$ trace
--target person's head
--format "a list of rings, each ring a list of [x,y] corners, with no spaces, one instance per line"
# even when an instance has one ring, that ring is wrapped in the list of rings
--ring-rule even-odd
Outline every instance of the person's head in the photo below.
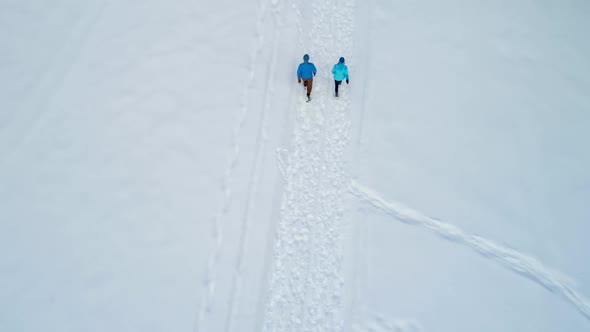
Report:
[[[339,62],[340,63],[345,63],[345,58],[344,57],[340,57]]]
[[[306,53],[303,57],[304,62],[308,62],[309,60],[309,55],[307,54]]]

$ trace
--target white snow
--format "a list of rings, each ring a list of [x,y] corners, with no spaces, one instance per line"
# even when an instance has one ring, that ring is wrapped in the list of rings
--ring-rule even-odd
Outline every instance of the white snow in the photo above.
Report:
[[[523,2],[345,0],[289,1],[86,1],[58,0],[50,2],[4,0],[0,8],[0,331],[520,331],[586,331],[590,329],[589,201],[590,190],[590,56],[590,4],[578,0]],[[304,53],[309,53],[318,70],[310,104],[294,73]],[[351,73],[350,85],[342,84],[340,99],[334,99],[330,68],[343,55]]]

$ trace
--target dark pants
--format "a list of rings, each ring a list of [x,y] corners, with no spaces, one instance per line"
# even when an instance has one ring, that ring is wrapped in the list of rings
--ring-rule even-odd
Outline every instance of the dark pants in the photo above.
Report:
[[[335,94],[338,95],[338,90],[339,86],[342,82],[343,81],[339,81],[335,80]]]

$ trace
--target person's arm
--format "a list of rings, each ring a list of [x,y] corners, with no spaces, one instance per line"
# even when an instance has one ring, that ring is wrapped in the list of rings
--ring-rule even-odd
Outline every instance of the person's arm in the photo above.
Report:
[[[301,83],[302,71],[301,65],[299,65],[297,71],[297,77],[298,83]]]
[[[314,64],[312,64],[313,68],[313,75],[315,76],[317,72],[317,70]]]

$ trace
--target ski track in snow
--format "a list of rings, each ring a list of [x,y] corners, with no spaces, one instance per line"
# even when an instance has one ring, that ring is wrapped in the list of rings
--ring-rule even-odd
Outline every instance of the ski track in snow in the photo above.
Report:
[[[265,15],[268,11],[268,0],[261,0],[258,6],[258,16],[256,22],[255,46],[250,54],[248,79],[243,87],[242,96],[242,104],[233,130],[231,144],[228,154],[228,160],[225,171],[222,185],[223,197],[223,202],[212,220],[212,234],[214,241],[214,247],[211,251],[208,261],[207,277],[203,282],[203,301],[197,315],[195,330],[199,331],[208,315],[213,311],[216,283],[216,270],[219,262],[223,240],[223,232],[222,221],[226,218],[230,208],[232,200],[233,173],[237,167],[240,156],[240,139],[247,120],[249,111],[248,98],[248,92],[254,87],[256,59],[265,46],[263,28]],[[248,209],[252,203],[252,198],[255,193],[260,161],[260,153],[263,149],[259,147],[254,158],[254,165],[249,184],[247,203],[247,208],[242,221],[239,248],[243,250],[245,243],[245,235],[247,228]],[[228,313],[225,323],[225,330],[230,329],[234,306],[236,292],[240,281],[239,276],[242,263],[242,253],[238,253],[238,259],[236,263],[228,307]],[[264,113],[261,118],[260,130],[257,137],[258,147],[265,139],[267,107],[265,107]],[[273,52],[273,66],[276,66],[276,57]],[[267,86],[265,99],[269,100]],[[274,6],[278,3],[274,0],[270,0]],[[278,40],[278,30],[274,36]]]
[[[311,21],[311,45],[305,45],[305,39],[300,39],[301,46],[308,52],[318,68],[318,74],[315,79],[311,103],[304,103],[304,90],[299,86],[301,96],[296,109],[296,121],[290,151],[279,153],[286,161],[277,161],[286,181],[281,209],[281,216],[277,229],[277,237],[273,252],[274,258],[263,328],[266,331],[342,331],[341,306],[341,292],[343,283],[341,257],[341,244],[343,201],[349,180],[345,174],[344,156],[350,137],[350,92],[343,88],[341,100],[334,100],[332,96],[333,86],[330,68],[317,65],[335,63],[340,55],[349,54],[352,44],[353,0],[342,1],[318,1],[313,3],[311,15],[303,15],[297,6],[293,6],[297,17],[300,37],[307,26],[303,20],[308,17]]]
[[[590,301],[577,291],[569,282],[555,272],[549,269],[536,259],[511,248],[506,247],[477,235],[467,233],[458,227],[429,217],[398,202],[388,202],[377,194],[353,181],[350,185],[350,192],[359,198],[396,219],[408,224],[423,226],[446,240],[466,246],[483,256],[511,270],[540,285],[549,291],[563,298],[577,309],[586,319],[590,320]]]
[[[278,60],[278,49],[281,32],[281,23],[279,18],[280,10],[280,3],[275,0],[271,2],[270,12],[273,16],[274,24],[276,28],[273,32],[272,43],[272,53],[268,72],[264,89],[265,93],[262,115],[260,120],[261,124],[256,143],[256,150],[251,174],[249,178],[248,191],[248,196],[246,202],[246,208],[242,217],[238,250],[238,258],[236,262],[231,288],[225,327],[225,331],[232,331],[236,301],[240,294],[240,290],[243,285],[243,281],[241,277],[241,272],[244,268],[243,256],[245,255],[247,240],[246,236],[250,219],[250,211],[254,211],[254,199],[256,196],[261,175],[263,174],[261,165],[263,160],[266,149],[266,143],[268,139],[268,116],[271,110],[271,102],[274,89],[272,84],[273,76],[276,71]],[[262,43],[263,39],[261,37],[258,49],[262,49]],[[262,12],[267,13],[267,7],[265,6]]]

